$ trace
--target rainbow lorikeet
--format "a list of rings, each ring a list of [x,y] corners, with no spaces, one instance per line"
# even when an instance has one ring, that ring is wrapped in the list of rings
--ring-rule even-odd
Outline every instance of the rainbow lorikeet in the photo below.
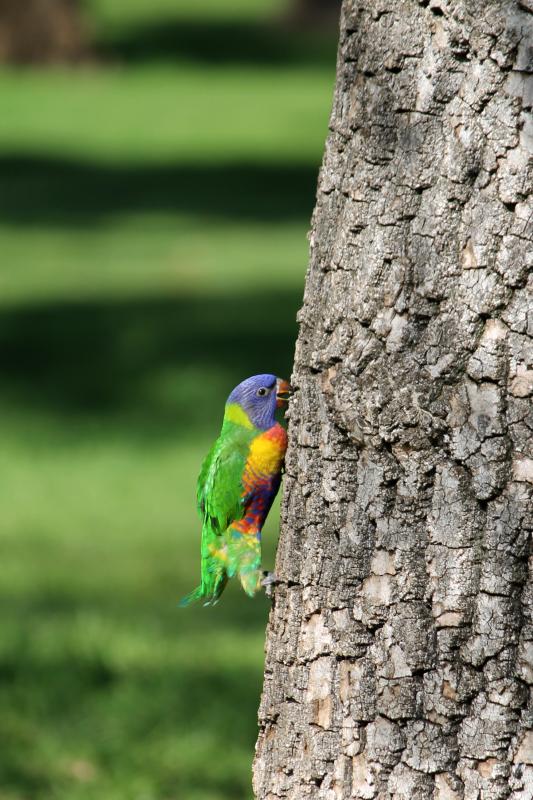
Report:
[[[202,598],[207,606],[217,602],[229,578],[237,574],[246,593],[252,596],[262,584],[261,559],[261,530],[279,488],[287,441],[286,429],[275,419],[275,411],[288,401],[290,387],[287,382],[271,374],[260,374],[246,379],[233,390],[227,399],[221,433],[203,462],[197,484],[197,503],[202,522],[201,551],[201,584],[179,603],[183,606]]]

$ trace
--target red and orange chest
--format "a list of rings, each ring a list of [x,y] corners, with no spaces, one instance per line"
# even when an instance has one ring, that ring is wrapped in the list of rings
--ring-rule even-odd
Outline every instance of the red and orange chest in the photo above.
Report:
[[[246,471],[256,475],[268,477],[279,474],[281,470],[287,446],[287,434],[285,429],[277,422],[273,427],[254,438],[250,445],[250,449],[246,466]]]

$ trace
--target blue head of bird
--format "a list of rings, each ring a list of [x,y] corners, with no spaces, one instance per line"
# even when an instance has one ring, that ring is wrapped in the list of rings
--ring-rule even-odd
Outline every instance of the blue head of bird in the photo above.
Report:
[[[251,424],[260,430],[266,430],[275,424],[275,413],[276,409],[286,404],[288,400],[290,389],[288,382],[272,374],[259,374],[248,378],[236,386],[230,394],[227,400],[226,407],[237,406],[244,411]]]

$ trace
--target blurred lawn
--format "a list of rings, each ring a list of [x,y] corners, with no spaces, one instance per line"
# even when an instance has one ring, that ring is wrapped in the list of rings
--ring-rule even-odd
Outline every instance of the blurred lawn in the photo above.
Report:
[[[231,585],[216,608],[177,610],[175,601],[198,582],[198,526],[193,492],[201,459],[218,429],[224,396],[238,380],[260,370],[289,375],[307,255],[306,235],[326,129],[334,71],[334,42],[277,28],[271,21],[284,10],[269,0],[94,0],[85,4],[102,60],[80,70],[5,70],[0,73],[0,244],[0,508],[0,799],[11,800],[239,800],[251,797],[250,778],[268,604],[262,596],[252,601]],[[267,530],[267,565],[272,565],[277,529],[277,509]]]

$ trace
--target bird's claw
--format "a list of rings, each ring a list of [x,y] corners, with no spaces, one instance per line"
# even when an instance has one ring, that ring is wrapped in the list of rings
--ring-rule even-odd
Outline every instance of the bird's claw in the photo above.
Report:
[[[277,576],[274,572],[264,571],[263,574],[263,578],[261,581],[261,586],[266,586],[274,584],[278,582]]]
[[[266,596],[270,598],[273,596],[273,591],[274,587],[278,582],[277,577],[274,572],[263,572],[264,577],[261,581],[261,586],[264,586]]]

